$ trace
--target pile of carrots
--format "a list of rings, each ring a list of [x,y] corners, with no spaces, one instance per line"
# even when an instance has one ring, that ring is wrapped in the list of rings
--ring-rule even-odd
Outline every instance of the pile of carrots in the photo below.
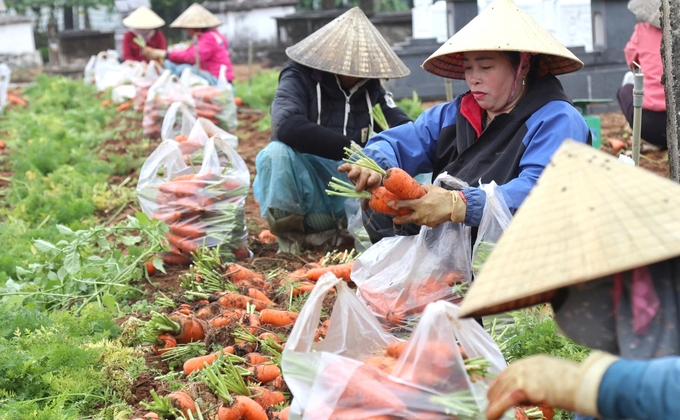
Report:
[[[212,173],[192,174],[178,176],[159,185],[155,199],[158,209],[151,217],[168,223],[169,231],[166,235],[171,251],[160,255],[166,264],[189,265],[191,254],[200,246],[213,247],[219,246],[222,250],[230,251],[238,258],[246,258],[251,254],[246,246],[245,209],[244,201],[248,188],[237,181]]]
[[[140,78],[134,81],[133,84],[135,87],[134,110],[137,112],[143,112],[144,108],[149,89],[154,82],[153,80]]]
[[[196,113],[197,117],[202,117],[207,119],[222,128],[231,130],[236,127],[230,127],[231,123],[227,120],[226,106],[235,104],[234,99],[231,92],[222,91],[213,86],[199,86],[191,89],[191,93],[196,104]],[[229,102],[234,102],[234,104],[229,104]]]
[[[183,97],[175,95],[167,95],[156,95],[151,98],[147,98],[144,104],[142,124],[144,136],[151,138],[159,138],[161,134],[161,126],[167,110],[173,102],[184,102],[192,111],[194,108],[194,103],[188,103]]]

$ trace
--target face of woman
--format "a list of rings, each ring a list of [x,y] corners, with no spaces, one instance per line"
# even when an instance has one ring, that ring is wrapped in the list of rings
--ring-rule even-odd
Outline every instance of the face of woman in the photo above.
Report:
[[[186,29],[186,31],[189,37],[193,37],[195,35],[200,35],[200,34],[202,31],[202,29]]]
[[[516,70],[504,53],[487,51],[463,52],[463,65],[466,82],[473,96],[480,106],[492,116],[511,111],[522,93],[521,81],[509,104],[508,100],[511,92]]]
[[[341,75],[337,75],[338,79],[340,83],[343,88],[348,89],[352,87],[361,80],[361,78],[349,76]]]

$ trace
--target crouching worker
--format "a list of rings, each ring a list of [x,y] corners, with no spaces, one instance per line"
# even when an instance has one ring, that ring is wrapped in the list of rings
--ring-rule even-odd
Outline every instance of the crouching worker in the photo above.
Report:
[[[461,316],[487,315],[540,303],[552,303],[557,324],[566,335],[578,343],[596,350],[582,363],[540,355],[516,361],[497,377],[488,392],[487,419],[498,419],[507,409],[520,404],[541,404],[577,412],[581,415],[607,419],[676,419],[680,404],[680,298],[680,185],[642,169],[621,163],[614,157],[568,140],[555,154],[526,201],[518,211],[471,287],[461,306]]]
[[[345,154],[344,149],[354,143],[364,146],[371,133],[381,131],[370,112],[375,105],[380,106],[389,126],[395,126],[410,122],[408,116],[396,106],[392,98],[381,85],[380,79],[404,77],[410,72],[359,8],[352,8],[297,44],[286,49],[289,60],[280,73],[278,88],[271,106],[272,132],[270,144],[257,155],[256,162],[257,175],[254,181],[254,195],[259,204],[262,216],[267,218],[271,232],[278,237],[279,252],[299,252],[304,242],[316,245],[339,239],[338,233],[346,224],[344,197],[328,196],[325,191],[332,176],[348,181],[348,177],[337,170]]]

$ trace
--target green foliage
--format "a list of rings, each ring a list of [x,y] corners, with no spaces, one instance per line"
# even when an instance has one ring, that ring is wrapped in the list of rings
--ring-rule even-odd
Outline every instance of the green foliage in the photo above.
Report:
[[[418,118],[423,111],[422,104],[415,90],[413,94],[412,98],[404,98],[396,102],[397,106],[400,108],[414,121]]]
[[[244,103],[252,108],[268,111],[272,102],[278,86],[279,71],[275,70],[259,71],[255,76],[244,82],[234,81],[235,92],[235,96],[241,97]]]

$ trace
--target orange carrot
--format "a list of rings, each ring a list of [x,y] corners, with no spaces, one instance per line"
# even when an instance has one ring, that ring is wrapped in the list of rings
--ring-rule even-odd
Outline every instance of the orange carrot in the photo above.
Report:
[[[267,309],[263,309],[260,313],[260,319],[262,323],[270,325],[279,326],[286,326],[293,325],[297,319],[299,314],[295,312],[285,311],[281,310]]]
[[[275,389],[284,391],[287,390],[287,386],[283,378],[283,376],[279,376],[269,383]]]
[[[249,397],[241,395],[234,396],[234,401],[231,406],[221,405],[216,416],[218,420],[267,420],[268,417],[265,411],[259,404]]]
[[[204,225],[198,222],[174,222],[176,223],[169,224],[169,228],[172,233],[185,238],[194,239],[201,238],[206,236],[206,231]]]
[[[397,364],[397,358],[386,356],[376,355],[370,357],[364,361],[365,364],[371,366],[375,367],[391,375],[393,367]]]
[[[156,219],[168,223],[174,222],[180,219],[182,215],[180,212],[174,211],[175,212],[165,213],[154,213],[151,217],[152,219]]]
[[[16,95],[9,93],[7,93],[7,98],[8,102],[13,104],[16,105],[22,106],[26,106],[28,105],[27,101],[20,97]]]
[[[263,387],[258,386],[250,388],[252,397],[253,400],[259,404],[262,408],[266,409],[270,407],[275,405],[280,404],[286,401],[284,394],[278,391],[272,391]]]
[[[163,343],[159,344],[154,344],[152,348],[153,352],[158,355],[162,354],[166,352],[171,348],[173,348],[177,346],[176,338],[169,334],[162,334],[157,337]]]
[[[183,180],[178,177],[174,179],[163,183],[158,186],[159,191],[168,194],[174,194],[181,197],[193,197],[198,193],[199,189],[205,187],[206,185],[205,181],[192,179]],[[193,174],[190,174],[193,179]]]
[[[117,106],[117,110],[118,112],[122,112],[132,107],[132,102],[126,101]]]
[[[237,107],[239,107],[243,105],[243,99],[241,97],[235,96],[234,98],[234,102]]]
[[[207,320],[212,319],[221,314],[222,308],[218,305],[209,304],[202,307],[196,311],[196,317],[200,319]]]
[[[107,107],[111,104],[112,100],[108,99],[109,100],[105,100],[101,102],[101,106],[103,107]]]
[[[162,259],[165,264],[174,265],[181,265],[188,266],[192,263],[190,257],[180,252],[163,252],[158,255]]]
[[[174,408],[179,410],[188,418],[190,411],[192,414],[196,412],[196,405],[194,399],[186,393],[182,391],[175,391],[168,395]]]
[[[230,263],[232,264],[228,264],[225,274],[235,283],[241,280],[251,279],[256,278],[263,279],[262,275],[254,272],[251,270],[241,265],[234,263]]]
[[[412,211],[408,209],[403,209],[395,210],[387,205],[392,201],[399,200],[400,198],[386,189],[387,188],[381,186],[374,189],[371,193],[371,197],[369,201],[369,207],[376,212],[391,215],[403,215],[408,214]]]
[[[270,358],[265,356],[260,353],[254,352],[246,354],[246,355],[242,357],[244,358],[246,363],[250,365],[256,365],[264,363],[271,362]]]
[[[276,304],[270,299],[269,299],[265,293],[258,289],[253,287],[248,289],[248,296],[252,298],[260,300],[267,303],[269,305],[273,306]]]
[[[185,344],[189,342],[202,340],[205,336],[205,332],[201,323],[194,316],[176,312],[174,312],[167,317],[180,324],[180,333],[174,336],[178,344]]]
[[[197,245],[191,241],[179,236],[172,233],[166,233],[165,236],[168,239],[169,243],[173,245],[182,251],[188,254],[192,253],[197,250]]]
[[[299,282],[299,284],[297,287],[293,287],[292,291],[292,295],[295,296],[302,294],[311,292],[314,288],[315,287],[315,283],[309,282],[303,281],[305,282]]]
[[[272,381],[282,374],[278,366],[274,364],[260,364],[254,366],[248,367],[248,370],[253,373],[252,377],[258,382],[266,383]]]
[[[609,138],[608,141],[614,152],[617,153],[622,149],[624,149],[626,145],[622,140],[614,138]]]
[[[261,321],[258,314],[254,313],[248,313],[242,321],[242,325],[246,327],[251,334],[255,334],[258,330],[261,325]]]
[[[258,239],[261,243],[266,244],[272,244],[277,243],[277,237],[271,233],[271,231],[267,229],[264,230],[259,233],[258,238]]]
[[[210,365],[215,362],[220,355],[229,354],[233,354],[236,352],[232,346],[228,346],[222,350],[206,355],[196,357],[186,360],[183,365],[183,370],[186,376],[187,376],[193,372],[205,368],[205,364]]]
[[[261,340],[271,340],[277,343],[281,344],[283,341],[279,336],[273,333],[269,332],[264,332],[257,336]]]
[[[153,258],[151,259],[146,261],[144,265],[146,271],[149,276],[153,276],[155,274],[156,270],[155,266],[153,264]]]
[[[410,342],[406,341],[399,341],[397,342],[393,342],[388,344],[385,351],[386,355],[395,358],[399,358]]]
[[[389,191],[402,199],[416,199],[423,196],[427,193],[422,186],[417,181],[401,168],[394,167],[387,170],[386,174],[383,178],[383,186]]]
[[[237,293],[229,292],[225,292],[217,301],[223,306],[229,308],[238,308],[245,309],[248,304],[254,305],[256,310],[260,311],[268,307],[270,305],[268,303],[260,300],[251,298]]]
[[[315,281],[319,279],[322,275],[328,272],[332,272],[337,278],[342,279],[346,281],[352,281],[350,276],[354,261],[350,261],[345,263],[318,268],[311,269],[305,274],[305,278],[309,280]]]
[[[404,403],[386,386],[392,382],[387,374],[371,366],[365,365],[360,365],[354,372],[349,380],[346,388],[339,398],[337,403],[337,407],[360,408],[368,410],[375,409],[379,409],[383,412],[388,409],[391,414],[395,414],[403,413],[406,409]],[[342,366],[336,366],[337,369],[342,369]]]
[[[183,142],[189,139],[187,135],[180,134],[176,136],[174,140],[179,143]]]

